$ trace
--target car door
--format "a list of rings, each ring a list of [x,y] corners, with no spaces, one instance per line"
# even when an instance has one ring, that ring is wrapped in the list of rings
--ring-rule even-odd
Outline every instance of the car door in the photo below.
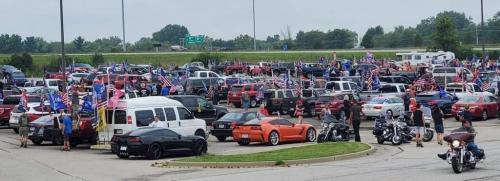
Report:
[[[175,131],[178,133],[184,136],[190,135],[194,135],[195,131],[196,128],[192,126],[192,122],[191,122],[194,118],[192,115],[186,108],[182,107],[177,107],[177,111],[179,118],[179,126],[178,130],[180,131]]]
[[[197,111],[195,112],[195,116],[198,118],[203,119],[209,122],[215,120],[215,112],[216,114],[215,108],[205,99],[200,97],[196,97],[196,102],[199,107]]]
[[[496,116],[497,112],[497,99],[495,97],[491,96],[485,96],[484,99],[485,97],[484,101],[488,115],[489,116],[491,117]]]
[[[176,110],[172,107],[165,107],[164,110],[166,117],[166,122],[167,128],[171,129],[175,131],[179,129],[180,125],[179,118],[177,117]]]
[[[160,133],[162,138],[161,143],[164,151],[170,151],[181,148],[185,147],[185,145],[179,137],[179,134],[171,130],[167,129],[162,129],[164,130],[159,130]]]

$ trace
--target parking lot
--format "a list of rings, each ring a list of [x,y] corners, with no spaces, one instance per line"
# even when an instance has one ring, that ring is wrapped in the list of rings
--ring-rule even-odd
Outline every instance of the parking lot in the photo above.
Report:
[[[33,179],[42,180],[222,180],[243,178],[264,179],[274,177],[274,180],[330,180],[334,178],[343,178],[347,180],[368,179],[373,176],[381,175],[388,176],[389,180],[399,180],[403,179],[402,175],[410,174],[414,178],[424,178],[432,180],[439,178],[480,178],[491,175],[492,180],[499,179],[500,157],[494,154],[500,154],[498,131],[500,123],[497,119],[491,119],[487,121],[475,122],[475,126],[480,134],[477,139],[478,145],[486,150],[487,160],[479,165],[477,170],[473,172],[466,172],[460,177],[452,173],[451,166],[436,157],[436,153],[443,153],[447,147],[437,145],[435,138],[432,142],[424,143],[425,148],[415,148],[414,143],[399,146],[383,145],[377,145],[370,129],[374,121],[364,121],[361,126],[361,134],[363,142],[373,144],[377,150],[375,154],[370,156],[351,160],[319,164],[294,166],[290,168],[272,168],[209,169],[193,168],[160,168],[150,167],[155,162],[141,157],[133,157],[127,160],[121,159],[107,151],[90,150],[88,145],[82,145],[69,152],[62,152],[60,146],[53,146],[48,143],[42,146],[29,145],[28,149],[19,149],[17,137],[11,129],[0,129],[0,166],[4,169],[0,169],[0,177],[16,180],[29,180]],[[316,143],[295,143],[283,144],[273,147],[260,144],[254,144],[247,146],[240,146],[230,140],[219,143],[215,137],[209,136],[208,154],[233,154],[252,153]],[[445,120],[445,127],[447,131],[460,126],[452,117]],[[321,123],[315,118],[305,118],[306,122],[318,127]],[[162,159],[167,160],[179,157],[175,156]],[[306,171],[311,173],[306,175],[299,174]],[[420,170],[430,175],[419,174]],[[231,111],[243,111],[240,109],[231,109]],[[440,177],[430,177],[438,174]],[[385,162],[383,166],[378,163]],[[296,122],[295,117],[292,121]],[[402,172],[398,170],[407,170]]]

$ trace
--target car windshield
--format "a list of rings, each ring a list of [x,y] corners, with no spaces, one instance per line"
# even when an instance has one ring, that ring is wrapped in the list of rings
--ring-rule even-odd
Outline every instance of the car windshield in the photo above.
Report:
[[[242,91],[243,86],[232,86],[231,88],[231,92],[238,92]]]
[[[373,98],[372,100],[367,103],[370,104],[384,104],[384,102],[388,102],[389,101],[385,98]]]
[[[463,97],[460,101],[466,103],[475,103],[479,101],[479,97],[471,96],[467,96]]]
[[[260,125],[262,122],[262,120],[257,118],[255,119],[253,119],[245,123],[245,125]]]
[[[19,78],[23,78],[26,76],[21,72],[14,72],[13,74],[12,72],[12,77]]]
[[[429,101],[430,100],[435,99],[435,95],[417,95],[417,100]]]
[[[243,115],[242,113],[227,113],[229,114],[225,114],[221,119],[220,117],[220,121],[236,121],[240,120]]]

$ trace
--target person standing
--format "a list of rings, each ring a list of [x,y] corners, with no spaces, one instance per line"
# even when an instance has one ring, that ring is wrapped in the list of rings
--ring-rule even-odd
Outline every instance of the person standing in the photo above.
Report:
[[[295,106],[296,104],[295,111],[295,116],[297,116],[299,120],[299,124],[302,124],[303,120],[303,113],[304,105],[304,101],[300,95],[299,96],[297,100]]]
[[[244,110],[247,111],[248,111],[248,109],[250,106],[250,98],[247,92],[245,90],[242,94],[241,102],[242,102]]]
[[[360,134],[359,133],[359,129],[362,115],[364,115],[361,108],[355,99],[354,101],[353,99],[351,108],[350,106],[349,124],[353,126],[353,128],[355,136],[355,141],[357,142],[361,142]]]
[[[27,143],[29,130],[28,125],[28,117],[24,110],[19,119],[19,133],[21,145],[19,146],[22,148],[27,148]]]
[[[442,145],[443,139],[444,128],[443,123],[443,113],[441,109],[436,105],[434,105],[432,111],[432,117],[434,122],[435,128],[437,135],[437,140],[439,145]]]
[[[157,83],[156,86],[156,95],[158,95],[165,96],[161,93],[163,93],[162,90],[163,92],[163,88],[165,85],[164,83],[163,87],[160,83]]]
[[[416,104],[416,109],[413,113],[412,118],[414,123],[416,134],[416,146],[419,147],[423,147],[421,137],[424,133],[425,125],[424,127],[423,113],[420,109],[421,105],[420,104]]]
[[[350,96],[346,95],[344,97],[343,105],[343,109],[346,120],[349,119],[350,115],[351,103],[349,99],[349,97]]]
[[[170,92],[170,89],[169,88],[165,83],[161,89],[161,91],[160,95],[163,96],[168,96]]]
[[[218,105],[219,99],[219,92],[218,88],[219,90],[218,86],[214,86],[213,89],[212,101],[213,105]]]
[[[63,115],[64,111],[62,110],[61,110],[61,116],[63,120],[63,125],[62,123],[63,129],[62,127],[63,132],[64,144],[63,151],[70,151],[70,140],[72,133],[72,125],[73,125],[71,117],[67,115]]]

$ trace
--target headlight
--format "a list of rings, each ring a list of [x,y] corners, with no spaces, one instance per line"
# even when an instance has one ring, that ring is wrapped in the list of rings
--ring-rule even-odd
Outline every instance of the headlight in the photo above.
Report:
[[[452,143],[452,145],[455,149],[456,148],[460,146],[460,142],[458,140],[454,140]]]
[[[329,124],[322,123],[321,126],[323,127],[327,127],[328,125]]]

